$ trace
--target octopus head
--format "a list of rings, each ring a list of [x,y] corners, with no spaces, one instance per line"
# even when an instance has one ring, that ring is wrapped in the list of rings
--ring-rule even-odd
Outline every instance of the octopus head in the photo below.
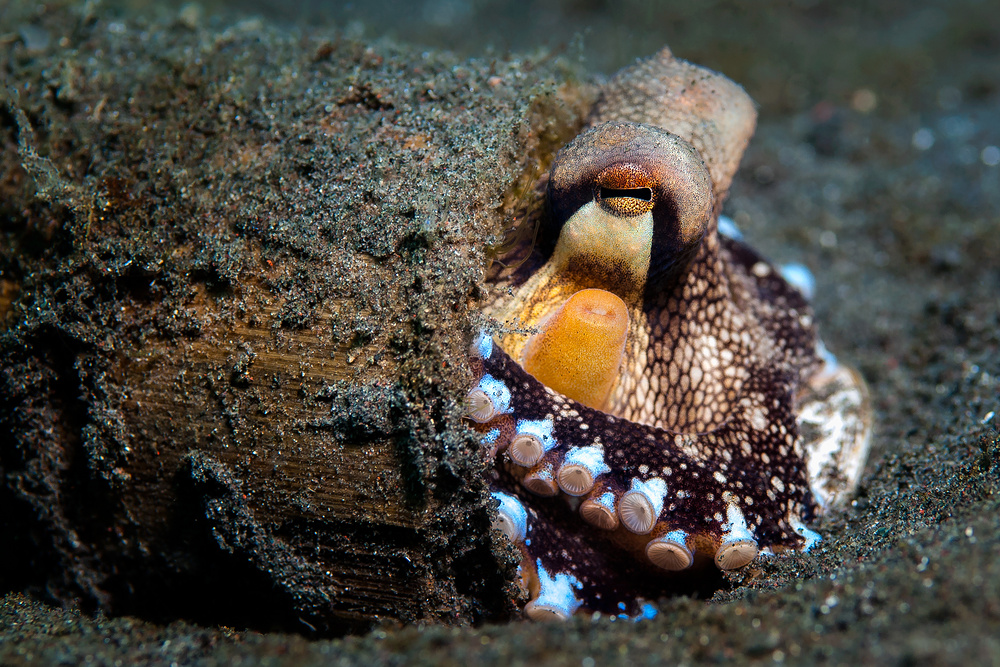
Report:
[[[556,157],[548,182],[549,215],[539,232],[538,249],[546,264],[521,288],[502,314],[539,330],[534,336],[508,336],[501,344],[533,376],[547,386],[587,406],[603,410],[620,377],[630,326],[630,314],[640,308],[647,289],[658,289],[683,271],[695,256],[711,226],[714,199],[711,176],[698,152],[688,141],[666,130],[636,122],[612,121],[597,125],[564,147]]]
[[[548,223],[539,233],[539,247],[561,270],[579,276],[580,287],[591,286],[612,290],[628,302],[635,302],[647,282],[658,282],[682,270],[694,256],[710,226],[714,202],[710,173],[695,148],[681,137],[651,125],[613,120],[599,125],[582,134],[559,152],[550,174],[548,193],[550,212]]]

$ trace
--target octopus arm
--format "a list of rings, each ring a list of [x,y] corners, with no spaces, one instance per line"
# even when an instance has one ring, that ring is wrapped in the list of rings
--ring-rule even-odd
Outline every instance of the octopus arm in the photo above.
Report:
[[[475,357],[481,372],[506,386],[510,396],[508,411],[476,426],[483,433],[493,433],[493,445],[500,455],[493,484],[517,503],[527,520],[517,544],[522,552],[522,574],[533,599],[545,602],[526,608],[529,615],[568,615],[579,608],[611,613],[637,613],[641,600],[668,591],[671,581],[661,575],[713,562],[722,570],[743,566],[762,549],[779,550],[802,547],[805,541],[798,527],[813,517],[816,507],[807,477],[807,467],[795,444],[795,419],[788,400],[764,389],[783,384],[764,370],[755,374],[748,390],[766,398],[765,405],[753,405],[709,433],[686,435],[621,419],[572,401],[545,387],[491,342],[477,347],[487,355]],[[538,424],[547,424],[539,459],[524,466],[514,462],[506,451],[520,435],[538,437]],[[572,579],[573,585],[559,589],[572,593],[558,614],[553,606],[555,597],[542,590],[560,574]],[[569,488],[560,475],[564,469],[582,465],[591,467],[585,490]],[[661,582],[636,595],[636,581]],[[589,460],[573,453],[588,449],[596,455]],[[511,512],[501,508],[502,521]]]

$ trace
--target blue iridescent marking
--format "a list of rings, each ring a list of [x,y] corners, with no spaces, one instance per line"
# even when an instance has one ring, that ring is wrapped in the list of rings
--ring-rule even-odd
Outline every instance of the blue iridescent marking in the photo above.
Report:
[[[718,230],[719,234],[738,241],[742,241],[744,237],[741,231],[734,221],[729,217],[721,214],[718,219]]]
[[[663,503],[667,490],[666,484],[660,477],[653,477],[646,481],[642,481],[637,478],[632,478],[630,492],[636,492],[640,493],[649,500],[654,510],[653,515],[658,517],[663,507]]]
[[[478,388],[485,392],[492,401],[497,414],[506,414],[511,412],[510,404],[511,400],[511,394],[505,383],[488,374],[484,374],[478,384]]]
[[[543,606],[563,612],[568,618],[582,605],[573,591],[581,589],[583,584],[573,575],[566,573],[558,573],[555,577],[551,577],[539,559],[536,559],[536,566],[540,588],[539,596],[532,602],[537,606]]]
[[[552,433],[554,426],[552,419],[534,420],[529,420],[523,419],[517,421],[516,430],[517,434],[525,434],[534,436],[541,442],[544,452],[547,452],[556,446],[557,443]]]
[[[790,522],[792,527],[795,531],[806,540],[801,550],[804,552],[808,552],[814,546],[823,539],[820,534],[810,529],[797,519],[792,519]]]
[[[640,608],[638,615],[633,618],[634,621],[644,620],[645,619],[653,619],[659,614],[659,610],[655,606],[650,603],[644,603]]]
[[[511,525],[515,529],[515,533],[514,537],[515,541],[523,540],[527,530],[527,513],[522,503],[515,497],[509,494],[495,490],[491,495],[498,500],[499,504],[498,511]]]
[[[826,348],[822,341],[818,341],[816,348],[817,355],[823,360],[826,366],[826,372],[834,372],[839,367],[839,363],[835,355]]]
[[[787,282],[797,289],[808,300],[812,300],[815,293],[816,283],[815,278],[811,271],[804,265],[799,263],[790,263],[779,266],[779,269],[781,274]]]
[[[485,360],[491,358],[493,351],[493,338],[485,332],[480,332],[474,342],[473,347],[476,353],[480,358]]]
[[[727,507],[727,521],[723,526],[724,534],[723,536],[724,542],[734,542],[744,540],[756,542],[755,538],[749,530],[744,516],[740,508],[734,503],[730,502]]]
[[[661,540],[672,542],[687,548],[686,542],[688,535],[684,530],[674,530],[662,536]]]
[[[563,465],[570,464],[579,465],[587,469],[594,478],[610,471],[604,460],[604,450],[599,444],[585,447],[574,447],[569,450],[563,460]]]
[[[595,501],[613,511],[615,510],[615,496],[613,492],[608,491],[603,494]]]

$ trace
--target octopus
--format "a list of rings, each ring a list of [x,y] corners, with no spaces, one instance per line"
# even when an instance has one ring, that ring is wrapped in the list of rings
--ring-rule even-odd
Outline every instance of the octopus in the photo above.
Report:
[[[719,213],[757,119],[754,104],[742,88],[720,74],[678,59],[666,49],[618,73],[606,84],[580,135],[559,151],[542,183],[548,204],[523,262],[490,270],[491,293],[485,311],[501,327],[496,336],[480,333],[471,346],[470,362],[477,379],[466,398],[466,413],[495,463],[490,484],[498,505],[494,527],[520,550],[520,580],[528,600],[523,612],[531,619],[567,618],[579,611],[638,617],[659,597],[714,568],[727,572],[781,552],[807,550],[822,538],[808,526],[823,512],[844,503],[856,489],[867,455],[872,425],[870,401],[862,376],[830,355],[818,337],[810,303],[812,276],[801,266],[776,268],[744,242],[734,224]]]

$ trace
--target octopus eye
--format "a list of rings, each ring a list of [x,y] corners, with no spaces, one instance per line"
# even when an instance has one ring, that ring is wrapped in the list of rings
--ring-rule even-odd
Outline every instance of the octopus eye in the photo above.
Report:
[[[629,198],[639,199],[647,202],[652,201],[652,190],[648,188],[616,189],[616,188],[601,187],[599,191],[600,199]]]
[[[622,217],[638,216],[651,210],[653,206],[653,197],[651,188],[641,188],[623,189],[600,187],[598,194],[598,198],[605,208],[616,215]]]
[[[607,168],[599,174],[596,180],[595,197],[600,206],[613,215],[620,217],[632,217],[644,214],[652,210],[654,205],[653,179],[642,169],[632,164],[618,164]]]

